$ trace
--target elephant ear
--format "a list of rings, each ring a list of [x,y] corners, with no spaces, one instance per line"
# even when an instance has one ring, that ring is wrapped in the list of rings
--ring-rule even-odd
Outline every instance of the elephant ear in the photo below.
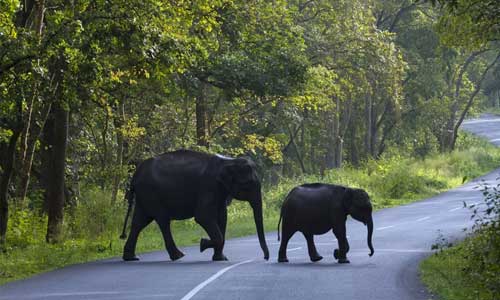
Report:
[[[255,168],[249,160],[244,158],[238,158],[234,159],[225,161],[219,170],[219,172],[216,177],[216,180],[222,184],[230,193],[230,194],[235,195],[238,191],[258,182],[258,179],[255,174]]]
[[[233,171],[232,169],[233,167],[231,163],[225,163],[219,170],[218,174],[216,176],[216,180],[222,184],[231,194],[233,190]]]
[[[234,160],[235,164],[234,168],[235,180],[238,184],[246,184],[250,182],[255,181],[255,173],[254,171],[255,167],[252,162],[249,159],[242,157]]]
[[[349,207],[364,208],[371,206],[371,204],[369,196],[365,190],[356,188],[348,188],[346,192],[345,198],[349,199],[345,201],[349,202],[350,207],[349,205]]]

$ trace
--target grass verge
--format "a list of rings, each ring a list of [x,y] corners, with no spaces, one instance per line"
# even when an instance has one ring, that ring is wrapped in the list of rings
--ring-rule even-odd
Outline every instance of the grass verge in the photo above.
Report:
[[[467,238],[452,247],[444,237],[434,246],[439,250],[435,254],[423,261],[420,266],[420,274],[423,281],[428,287],[432,291],[444,300],[500,300],[500,180],[493,184],[483,183],[477,185],[483,196],[483,202],[477,205],[473,204],[469,206],[474,223]]]
[[[471,266],[471,247],[475,247],[484,237],[485,233],[482,232],[466,239],[453,247],[441,250],[423,261],[420,266],[420,276],[422,280],[432,293],[439,296],[440,300],[498,300],[498,294],[495,294],[500,287],[492,288],[488,286],[492,284],[497,285],[500,283],[498,278],[500,266],[495,266],[490,263],[486,266],[481,267],[476,265]]]
[[[457,186],[466,181],[492,170],[500,165],[500,150],[487,142],[466,134],[458,150],[446,155],[440,154],[424,159],[407,158],[395,155],[375,161],[368,161],[360,168],[345,167],[342,169],[329,171],[322,177],[312,175],[282,180],[279,185],[266,188],[264,192],[264,213],[265,227],[268,231],[275,230],[281,203],[290,189],[299,184],[307,182],[326,182],[364,188],[371,195],[375,209],[400,205],[428,197]],[[124,242],[118,239],[126,208],[124,203],[114,204],[109,201],[109,192],[88,188],[84,193],[77,207],[67,212],[64,224],[64,242],[50,246],[44,242],[46,218],[31,210],[15,208],[11,209],[7,239],[7,251],[0,254],[0,284],[27,277],[67,265],[116,256],[120,256]],[[228,208],[227,238],[256,234],[251,209],[247,203],[235,201]],[[198,243],[200,238],[207,235],[193,220],[173,222],[172,231],[177,244],[181,247]],[[162,238],[157,226],[150,225],[141,234],[137,247],[137,253],[148,251],[164,249]]]

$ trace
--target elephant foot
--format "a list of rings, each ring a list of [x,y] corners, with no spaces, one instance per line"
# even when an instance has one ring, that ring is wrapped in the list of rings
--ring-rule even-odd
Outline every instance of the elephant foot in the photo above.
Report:
[[[333,255],[336,260],[338,260],[338,263],[350,263],[350,261],[345,257],[340,257],[339,249],[335,249]]]
[[[126,261],[139,261],[139,259],[136,255],[124,254],[122,257],[123,260]]]
[[[310,257],[310,259],[312,262],[316,262],[321,260],[324,258],[320,255],[315,255],[317,256]]]
[[[174,261],[175,261],[185,256],[185,254],[178,250],[172,255],[169,255],[171,260]]]
[[[278,260],[279,263],[286,263],[290,261],[286,258],[288,257],[279,257]]]
[[[200,241],[200,252],[202,252],[207,249],[210,248],[212,248],[212,244],[211,240],[203,238],[201,238]]]
[[[222,253],[220,254],[214,254],[212,258],[213,261],[228,261],[227,257],[223,254]]]
[[[347,264],[351,262],[346,258],[342,258],[338,260],[338,263],[345,264]]]

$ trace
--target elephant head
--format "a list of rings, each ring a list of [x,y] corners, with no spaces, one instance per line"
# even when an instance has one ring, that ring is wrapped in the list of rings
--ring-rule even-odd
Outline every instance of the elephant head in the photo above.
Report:
[[[372,212],[372,206],[369,195],[362,189],[347,188],[344,197],[343,201],[346,213],[350,215],[355,219],[363,223],[367,226],[368,234],[367,238],[368,246],[371,251],[369,255],[372,256],[374,252],[372,244],[373,223]]]
[[[256,166],[250,159],[244,158],[238,158],[234,159],[225,159],[217,177],[217,180],[222,183],[229,192],[230,196],[238,200],[248,201],[253,209],[254,220],[256,225],[257,233],[260,245],[264,253],[264,257],[267,261],[269,258],[269,252],[264,235],[262,203],[261,184],[256,171]]]

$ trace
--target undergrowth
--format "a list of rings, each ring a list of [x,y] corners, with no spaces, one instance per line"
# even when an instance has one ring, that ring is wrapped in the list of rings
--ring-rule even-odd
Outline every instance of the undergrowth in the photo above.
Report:
[[[467,239],[454,246],[446,242],[437,243],[437,252],[422,262],[421,267],[421,276],[424,283],[443,300],[498,300],[500,293],[500,178],[498,178],[496,186],[491,186],[483,183],[479,186],[484,196],[484,203],[470,206],[475,223]]]

